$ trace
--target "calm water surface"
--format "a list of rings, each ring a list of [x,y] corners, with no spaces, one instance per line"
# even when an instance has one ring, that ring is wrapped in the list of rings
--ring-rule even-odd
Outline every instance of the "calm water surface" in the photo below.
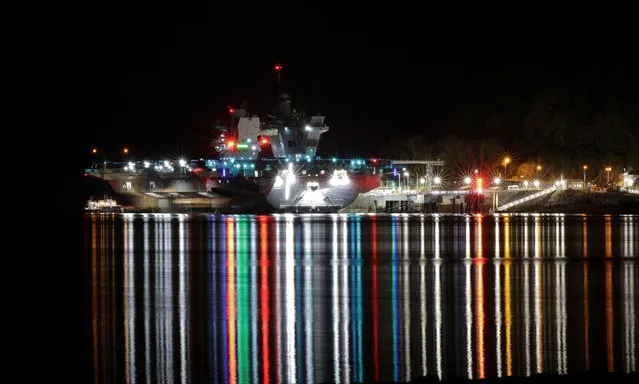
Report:
[[[87,286],[91,291],[90,315],[95,382],[289,383],[386,381],[403,382],[425,376],[480,378],[500,376],[527,376],[538,372],[579,373],[588,370],[606,372],[637,372],[637,344],[639,215],[512,215],[508,216],[368,215],[313,215],[233,216],[134,214],[85,215]]]

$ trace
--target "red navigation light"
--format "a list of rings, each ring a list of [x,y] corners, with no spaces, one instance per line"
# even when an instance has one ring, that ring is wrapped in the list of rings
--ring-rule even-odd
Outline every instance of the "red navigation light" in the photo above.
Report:
[[[378,164],[377,163],[378,160],[375,158],[371,159],[371,160],[374,164]]]
[[[234,113],[234,109],[233,108],[229,108],[229,113],[232,114]]]
[[[228,147],[231,148],[236,144],[232,141],[229,141],[227,144]]]
[[[265,138],[264,137],[261,141],[261,144],[268,144],[268,140]]]
[[[280,64],[276,64],[274,67],[274,70],[277,72],[281,71],[282,67]]]

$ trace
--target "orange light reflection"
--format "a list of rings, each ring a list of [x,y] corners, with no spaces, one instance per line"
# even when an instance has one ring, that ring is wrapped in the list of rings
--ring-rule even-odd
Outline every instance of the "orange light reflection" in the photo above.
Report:
[[[511,280],[510,276],[511,272],[510,247],[510,228],[509,217],[504,217],[504,285],[505,314],[506,352],[506,376],[512,376],[512,310],[511,287]]]
[[[98,369],[99,365],[98,358],[98,293],[97,270],[97,235],[95,215],[91,215],[92,229],[92,305],[93,313],[92,320],[93,330],[94,374],[94,382],[98,384]]]
[[[613,372],[614,368],[613,351],[614,351],[613,338],[613,300],[612,271],[612,263],[607,261],[605,267],[606,308],[606,337],[608,372]]]
[[[585,366],[586,371],[590,370],[589,350],[589,312],[588,283],[588,262],[584,260],[583,267],[583,295],[584,317],[584,344]],[[587,230],[587,218],[585,215],[583,218],[583,257],[588,259]]]
[[[485,322],[484,303],[485,298],[484,293],[483,270],[484,260],[476,260],[476,293],[477,295],[476,308],[477,338],[478,368],[478,379],[485,379],[485,368],[484,331]]]
[[[483,250],[482,217],[478,215],[476,225],[476,261],[475,259],[476,267],[476,313],[475,313],[477,328],[477,338],[478,368],[478,379],[485,379],[485,368],[484,331],[485,322],[484,303],[485,298],[484,295],[483,268],[484,263]]]

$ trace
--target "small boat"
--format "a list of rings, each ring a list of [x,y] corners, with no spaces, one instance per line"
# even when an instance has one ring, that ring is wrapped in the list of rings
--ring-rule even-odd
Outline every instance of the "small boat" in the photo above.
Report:
[[[91,197],[88,201],[84,209],[85,212],[115,212],[119,213],[124,212],[124,207],[116,202],[115,200],[108,196],[104,196],[104,198],[100,200],[95,200]]]

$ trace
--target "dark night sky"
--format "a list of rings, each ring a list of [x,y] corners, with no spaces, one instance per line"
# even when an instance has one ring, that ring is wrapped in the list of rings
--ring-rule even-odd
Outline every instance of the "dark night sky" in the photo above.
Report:
[[[219,10],[163,8],[124,9],[113,6],[86,10],[89,17],[69,27],[64,72],[70,136],[83,131],[82,151],[95,146],[107,153],[118,153],[124,145],[142,156],[179,153],[201,156],[209,152],[210,125],[218,118],[226,117],[226,107],[247,100],[250,112],[262,115],[274,107],[278,88],[272,64],[283,64],[282,87],[291,94],[295,108],[324,113],[332,130],[321,138],[320,155],[378,156],[389,138],[423,133],[433,139],[452,133],[471,138],[483,138],[483,121],[487,113],[511,108],[548,89],[567,89],[577,93],[585,91],[609,95],[622,87],[626,95],[637,98],[636,47],[623,23],[606,24],[605,32],[586,20],[574,25],[559,17],[553,21],[509,19],[508,23],[472,17],[472,12],[424,15],[421,19],[372,20],[363,16],[335,22],[307,13],[302,17],[247,19]]]

